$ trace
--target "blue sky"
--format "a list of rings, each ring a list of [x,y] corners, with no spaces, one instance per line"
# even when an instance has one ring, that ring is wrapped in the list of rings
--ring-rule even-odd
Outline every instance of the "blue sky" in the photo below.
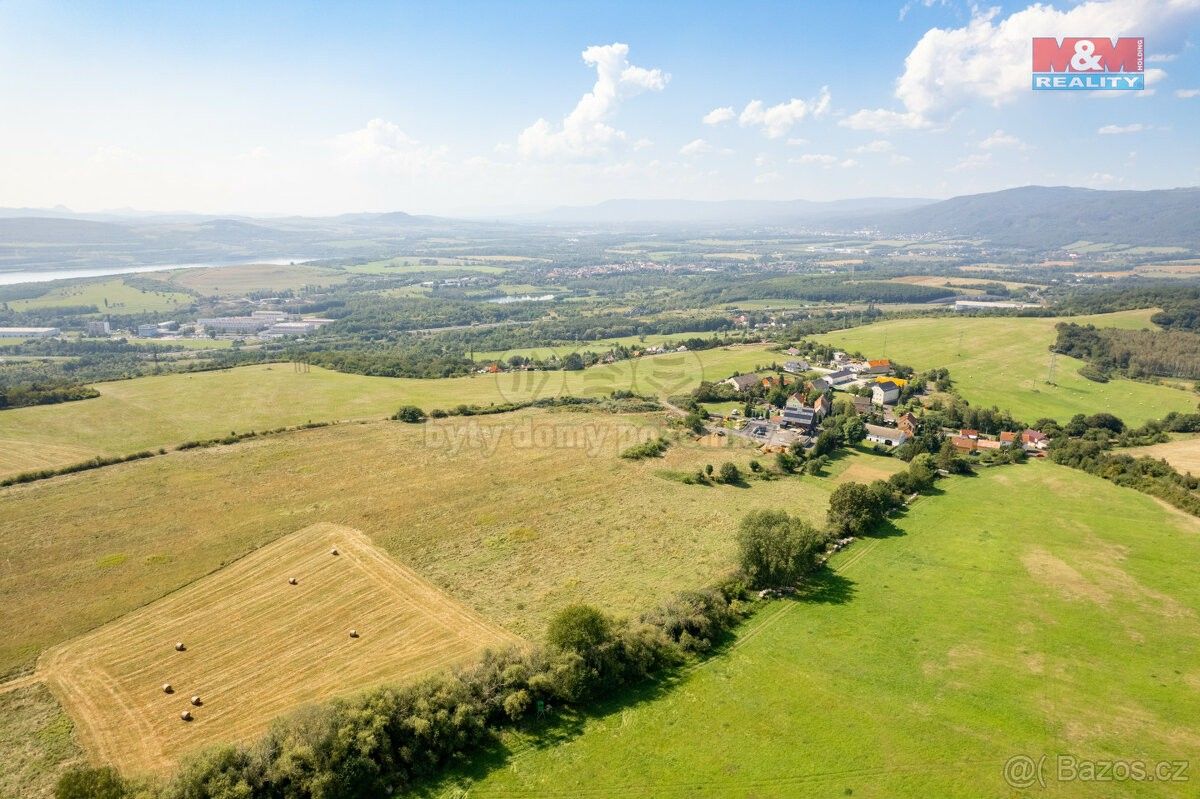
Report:
[[[939,197],[1033,183],[1138,189],[1200,184],[1200,54],[1191,42],[1200,27],[1200,0],[1113,0],[1034,7],[1022,2],[978,9],[953,0],[853,3],[279,3],[52,3],[0,0],[0,205],[267,213],[321,213],[392,209],[439,213],[499,213],[623,197],[822,199],[878,195]],[[1145,35],[1151,91],[1113,96],[1028,90],[1029,38],[1034,35]]]

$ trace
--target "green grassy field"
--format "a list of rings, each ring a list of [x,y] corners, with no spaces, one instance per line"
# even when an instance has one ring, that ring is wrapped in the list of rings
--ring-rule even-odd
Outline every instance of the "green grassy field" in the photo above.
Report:
[[[975,406],[998,406],[1030,424],[1043,416],[1065,421],[1077,413],[1110,412],[1135,425],[1173,411],[1187,412],[1196,409],[1198,395],[1173,388],[1120,379],[1103,384],[1090,381],[1077,374],[1084,362],[1063,356],[1056,357],[1054,385],[1046,383],[1051,357],[1048,347],[1055,341],[1055,324],[1066,320],[1054,318],[1007,318],[949,317],[944,318],[895,320],[814,337],[819,341],[874,357],[888,357],[919,369],[947,366],[959,392]],[[1148,328],[1152,309],[1074,318],[1070,321],[1107,327]]]
[[[0,694],[0,796],[4,799],[27,799],[31,797],[52,796],[54,785],[61,770],[82,760],[83,754],[73,736],[74,726],[47,688],[39,683]]]
[[[340,270],[305,265],[247,264],[245,265],[204,268],[190,268],[161,272],[149,273],[145,276],[161,281],[167,286],[181,286],[205,296],[240,296],[254,291],[297,290],[309,286],[329,286],[345,282],[347,276]]]
[[[571,394],[598,397],[622,389],[661,396],[688,390],[702,379],[719,379],[773,359],[762,347],[736,347],[643,358],[574,372],[530,372],[443,379],[400,379],[351,375],[314,368],[308,373],[296,373],[290,364],[274,364],[221,371],[168,375],[97,384],[101,397],[59,405],[22,408],[0,412],[0,475],[75,462],[97,454],[115,455],[192,440],[316,421],[379,418],[410,402],[427,410],[466,404],[489,404]],[[65,450],[65,460],[54,456]]]
[[[9,306],[16,311],[24,311],[54,307],[90,305],[97,307],[99,313],[132,314],[155,312],[168,313],[181,307],[191,305],[194,299],[191,295],[165,289],[161,291],[146,291],[129,285],[120,277],[86,281],[72,281],[66,285],[51,290],[42,296],[30,299],[9,301]]]
[[[542,737],[509,734],[497,749],[430,791],[429,795],[484,797],[783,797],[806,796],[906,797],[1056,796],[1189,796],[1187,784],[1054,782],[1053,763],[1058,754],[1097,759],[1188,760],[1200,759],[1200,590],[1188,565],[1200,559],[1200,522],[1165,508],[1143,495],[1052,464],[1032,463],[943,482],[944,495],[920,499],[884,538],[861,540],[835,559],[836,569],[805,601],[771,602],[740,630],[732,646],[666,685],[658,686],[592,717],[565,720]],[[1048,755],[1047,789],[1022,792],[1006,786],[1001,775],[1007,757]]]
[[[630,612],[650,605],[669,591],[710,581],[732,563],[732,530],[748,509],[785,507],[821,520],[828,492],[842,475],[865,469],[890,470],[900,462],[854,451],[837,459],[826,476],[751,482],[748,487],[691,486],[660,476],[665,472],[685,473],[731,460],[745,469],[758,450],[728,439],[672,446],[664,457],[634,463],[617,457],[627,446],[655,435],[665,415],[524,411],[513,414],[436,421],[425,425],[379,422],[314,429],[203,450],[193,450],[0,490],[0,560],[7,565],[0,579],[0,676],[28,666],[40,651],[137,608],[287,533],[318,521],[360,528],[390,554],[486,617],[523,636],[539,638],[548,612],[591,596]]]

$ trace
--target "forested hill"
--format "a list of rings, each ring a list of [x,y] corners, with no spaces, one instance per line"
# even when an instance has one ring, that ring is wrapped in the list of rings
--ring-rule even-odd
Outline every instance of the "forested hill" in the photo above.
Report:
[[[1027,186],[990,193],[961,196],[917,208],[875,215],[867,222],[887,234],[944,234],[988,241],[994,244],[1042,250],[1058,248],[1082,240],[1130,245],[1200,247],[1200,188],[1142,191],[1105,191],[1068,187]]]

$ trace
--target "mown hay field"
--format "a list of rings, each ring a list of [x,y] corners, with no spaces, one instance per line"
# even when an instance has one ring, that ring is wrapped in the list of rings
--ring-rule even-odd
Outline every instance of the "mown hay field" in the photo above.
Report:
[[[624,389],[658,396],[679,393],[698,385],[701,379],[720,379],[774,358],[761,346],[737,346],[706,351],[668,354],[573,371],[510,373],[442,379],[409,379],[359,376],[316,368],[298,373],[291,364],[271,364],[218,371],[148,377],[95,384],[101,397],[69,403],[15,409],[0,413],[0,477],[28,470],[67,465],[95,455],[123,455],[147,448],[170,447],[189,440],[319,421],[380,418],[394,412],[401,404],[415,404],[427,410],[467,404],[491,404],[567,395],[598,396]]]
[[[1197,408],[1197,394],[1176,388],[1120,379],[1101,384],[1078,375],[1085,362],[1060,355],[1055,360],[1052,386],[1049,382],[1051,358],[1049,348],[1056,338],[1055,325],[1064,322],[1133,329],[1149,328],[1152,309],[1065,318],[951,317],[895,320],[817,336],[819,341],[876,358],[887,357],[920,370],[947,367],[960,393],[975,406],[996,406],[1031,424],[1044,416],[1064,422],[1076,413],[1111,412],[1134,426],[1172,411],[1187,412]]]
[[[1122,454],[1127,454],[1134,457],[1148,457],[1165,460],[1179,472],[1200,475],[1200,436],[1192,435],[1186,435],[1165,443],[1121,450]]]
[[[167,771],[185,753],[216,744],[249,740],[263,733],[273,718],[301,704],[324,701],[384,683],[400,683],[478,655],[484,649],[521,644],[518,638],[474,614],[379,549],[361,532],[336,525],[318,524],[282,538],[176,592],[48,652],[39,659],[37,675],[49,685],[75,723],[81,743],[92,758],[132,774]]]
[[[940,494],[919,499],[882,537],[860,540],[834,558],[834,569],[805,600],[772,602],[746,623],[726,650],[664,686],[654,686],[593,716],[566,718],[539,737],[524,731],[422,795],[441,797],[761,797],[831,796],[963,799],[1008,796],[1173,798],[1192,795],[1200,751],[1200,593],[1192,565],[1200,559],[1200,522],[1136,492],[1047,462],[1032,462],[939,482]],[[1058,780],[1056,759],[1062,755],[1089,762],[1191,763],[1186,782]],[[1005,761],[1016,755],[1045,760],[1045,786],[1019,790],[1004,782]]]

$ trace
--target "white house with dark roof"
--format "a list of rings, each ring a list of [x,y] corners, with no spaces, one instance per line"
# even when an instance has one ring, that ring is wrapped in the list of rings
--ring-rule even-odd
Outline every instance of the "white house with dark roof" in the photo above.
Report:
[[[872,400],[874,404],[881,405],[895,404],[898,401],[900,393],[900,386],[890,380],[875,383],[872,387]]]

